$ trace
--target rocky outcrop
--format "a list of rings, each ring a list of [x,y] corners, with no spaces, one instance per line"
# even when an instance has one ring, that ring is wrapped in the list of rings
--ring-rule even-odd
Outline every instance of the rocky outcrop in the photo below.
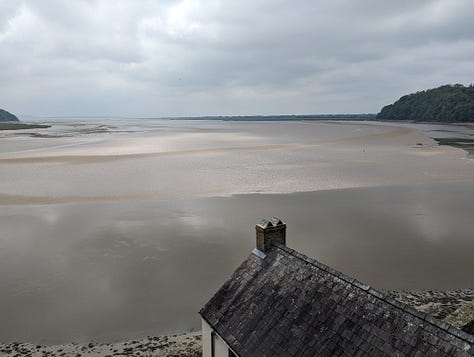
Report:
[[[0,110],[0,122],[5,121],[19,121],[19,119],[13,114],[5,110],[1,109]]]

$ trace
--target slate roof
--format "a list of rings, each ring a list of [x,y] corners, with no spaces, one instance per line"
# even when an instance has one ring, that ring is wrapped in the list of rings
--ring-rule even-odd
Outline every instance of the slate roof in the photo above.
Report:
[[[474,336],[457,329],[433,317],[417,311],[362,283],[280,244],[274,244],[266,254],[255,249],[199,313],[207,321],[224,341],[240,356],[461,356],[474,356]]]

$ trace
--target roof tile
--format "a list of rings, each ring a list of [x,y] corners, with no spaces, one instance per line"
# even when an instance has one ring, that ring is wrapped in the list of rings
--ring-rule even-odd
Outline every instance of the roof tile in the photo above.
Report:
[[[262,257],[252,254],[241,265],[201,311],[201,315],[239,356],[323,356],[344,355],[397,356],[448,355],[453,356],[472,355],[474,337],[432,317],[415,310],[358,281],[278,243]]]

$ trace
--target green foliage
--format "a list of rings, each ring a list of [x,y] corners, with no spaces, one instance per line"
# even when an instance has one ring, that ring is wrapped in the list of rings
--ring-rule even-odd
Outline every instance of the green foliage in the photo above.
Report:
[[[10,113],[9,112],[2,109],[0,109],[0,121],[18,121],[18,118],[14,115]]]
[[[376,118],[382,120],[403,120],[426,121],[449,122],[470,122],[474,121],[474,85],[464,86],[459,83],[454,85],[446,85],[433,89],[422,91],[412,94],[403,96],[393,104],[383,107],[381,111]]]
[[[458,328],[460,328],[472,321],[474,321],[474,300],[466,303],[462,305],[456,310],[445,318],[444,321]]]

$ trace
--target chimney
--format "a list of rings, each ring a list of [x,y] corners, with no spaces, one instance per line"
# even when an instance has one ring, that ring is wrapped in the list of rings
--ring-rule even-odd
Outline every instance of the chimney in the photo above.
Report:
[[[264,253],[268,251],[271,247],[273,242],[282,244],[286,246],[286,224],[276,217],[272,217],[270,220],[262,219],[256,226],[256,248]]]

